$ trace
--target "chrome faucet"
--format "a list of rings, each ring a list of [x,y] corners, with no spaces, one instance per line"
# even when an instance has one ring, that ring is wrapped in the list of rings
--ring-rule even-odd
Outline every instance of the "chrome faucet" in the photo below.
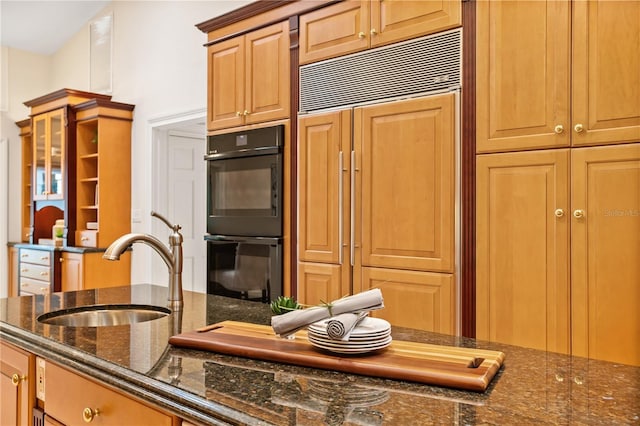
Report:
[[[119,260],[121,254],[134,243],[144,243],[156,250],[166,264],[169,270],[169,286],[168,307],[174,311],[182,309],[183,303],[182,278],[183,258],[182,246],[183,237],[180,232],[181,226],[177,224],[172,224],[164,217],[156,212],[151,211],[151,216],[156,217],[165,223],[172,231],[169,237],[169,248],[154,236],[148,234],[132,233],[123,235],[116,240],[108,247],[102,257],[108,260]]]

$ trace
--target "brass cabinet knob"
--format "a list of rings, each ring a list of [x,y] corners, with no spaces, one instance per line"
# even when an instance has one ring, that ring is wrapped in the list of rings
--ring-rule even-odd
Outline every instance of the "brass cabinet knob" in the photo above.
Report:
[[[554,213],[556,217],[560,218],[564,216],[565,213],[563,209],[559,208],[560,209],[556,209]]]
[[[87,241],[90,239],[87,237],[83,237],[82,236],[81,241]]]
[[[237,111],[236,114],[237,117],[239,117],[243,114],[239,111]]]
[[[575,132],[579,133],[583,132],[584,128],[582,124],[576,124],[574,127]]]
[[[358,33],[358,38],[362,39],[365,38],[365,33],[361,31],[361,32]]]
[[[555,126],[554,131],[556,134],[560,134],[564,132],[564,128],[563,125],[560,124]]]
[[[585,212],[583,210],[579,209],[578,209],[573,212],[573,216],[578,219],[583,218],[585,216]]]
[[[98,409],[93,409],[88,407],[83,409],[82,416],[83,420],[87,423],[90,423],[100,413]]]
[[[246,116],[250,113],[246,110],[244,110],[243,115]]]
[[[374,28],[373,27],[370,31],[370,33],[373,37],[374,36],[377,34],[377,30]]]
[[[13,385],[17,387],[20,383],[21,381],[26,380],[26,376],[22,376],[16,373],[14,373],[11,378],[11,381]]]

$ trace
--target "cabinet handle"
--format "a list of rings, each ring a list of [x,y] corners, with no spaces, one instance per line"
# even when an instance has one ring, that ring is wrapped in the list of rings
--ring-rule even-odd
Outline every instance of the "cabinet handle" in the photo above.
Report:
[[[24,258],[28,258],[29,256],[29,254],[25,253],[21,254],[21,257]]]
[[[47,276],[48,274],[48,272],[43,271],[38,275],[43,276]]]
[[[25,273],[29,271],[29,269],[27,268],[22,268],[21,271],[23,273]]]
[[[237,111],[236,114],[237,117],[239,117],[243,114],[239,111]]]
[[[561,126],[560,124],[555,126],[554,131],[556,134],[560,134],[564,132],[564,128],[562,124]]]
[[[61,257],[60,259],[59,257],[59,262],[62,263],[63,263],[65,259]]]
[[[583,132],[584,128],[582,124],[576,124],[574,127],[575,132],[579,133]]]
[[[562,209],[556,209],[555,212],[555,216],[559,218],[563,217],[564,215],[564,210]]]
[[[573,212],[573,216],[578,219],[583,218],[585,216],[585,212],[583,210],[579,209],[578,209]]]
[[[20,383],[22,381],[26,380],[26,376],[22,376],[16,373],[14,373],[11,378],[11,381],[13,385],[17,387]]]
[[[373,27],[370,31],[370,33],[373,37],[374,36],[377,34],[377,30],[374,28]]]
[[[244,110],[243,115],[246,116],[250,113],[246,110]]]
[[[83,409],[82,416],[84,422],[89,423],[96,417],[99,416],[100,412],[98,408],[94,409],[88,407]]]
[[[358,33],[358,38],[361,39],[365,38],[365,33],[361,31],[361,32]]]
[[[83,237],[82,236],[81,241],[87,241],[90,239],[87,237]]]
[[[40,259],[40,260],[45,261],[49,260],[49,257],[47,256],[42,256]]]
[[[342,246],[343,240],[343,178],[343,152],[340,150],[338,160],[338,170],[339,168],[338,183],[339,186],[338,191],[338,198],[339,196],[338,205],[338,236],[339,264],[342,265],[343,263],[343,250]]]

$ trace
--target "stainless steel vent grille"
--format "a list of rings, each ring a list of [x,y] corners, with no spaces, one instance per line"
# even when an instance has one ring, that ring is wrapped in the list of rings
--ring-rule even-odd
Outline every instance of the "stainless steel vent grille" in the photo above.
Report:
[[[461,87],[461,51],[462,35],[461,28],[451,31],[389,46],[373,49],[363,52],[307,65],[300,67],[300,112],[306,112],[416,94],[439,91]]]

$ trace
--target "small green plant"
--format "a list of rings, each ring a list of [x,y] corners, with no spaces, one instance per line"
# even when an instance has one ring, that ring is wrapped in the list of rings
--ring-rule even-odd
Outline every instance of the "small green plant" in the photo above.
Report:
[[[276,300],[272,301],[270,305],[272,313],[276,315],[280,315],[298,309],[302,309],[302,305],[299,304],[294,298],[286,296],[279,296]]]

